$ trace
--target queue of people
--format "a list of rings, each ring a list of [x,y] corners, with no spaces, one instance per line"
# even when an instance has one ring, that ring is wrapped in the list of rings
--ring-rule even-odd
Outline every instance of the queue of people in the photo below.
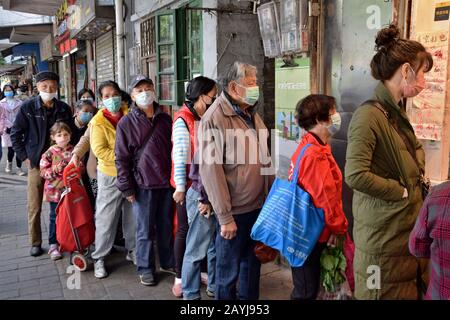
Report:
[[[107,277],[106,258],[113,249],[114,241],[121,220],[128,260],[136,265],[137,279],[145,286],[157,285],[160,271],[175,276],[172,291],[174,296],[188,300],[201,299],[201,283],[207,284],[206,294],[219,300],[258,300],[261,263],[255,253],[256,242],[249,236],[275,177],[270,171],[269,132],[258,113],[259,92],[257,68],[249,64],[235,61],[224,73],[220,85],[213,80],[202,76],[192,79],[187,87],[185,103],[173,118],[158,104],[153,81],[142,74],[134,77],[127,93],[111,80],[99,84],[97,106],[94,93],[87,89],[80,92],[74,109],[56,99],[59,77],[51,72],[40,72],[36,78],[39,95],[22,103],[13,99],[12,87],[4,86],[5,99],[0,101],[0,131],[7,146],[10,134],[13,155],[28,166],[28,207],[31,256],[38,256],[43,253],[40,221],[43,193],[50,204],[49,255],[54,261],[61,258],[55,234],[55,208],[62,192],[61,173],[70,162],[85,169],[83,180],[95,209],[95,244],[91,256],[94,261],[94,276],[99,279]],[[356,110],[349,127],[344,181],[354,190],[353,215],[355,298],[360,299],[416,299],[421,297],[422,282],[428,270],[426,258],[430,258],[433,270],[426,298],[448,299],[450,284],[448,256],[440,253],[449,247],[448,206],[449,184],[438,187],[424,200],[422,189],[424,170],[424,152],[405,113],[404,99],[416,96],[425,86],[424,74],[433,67],[432,57],[419,42],[399,38],[399,30],[393,25],[381,30],[376,38],[377,52],[371,63],[372,74],[379,82],[372,97]],[[309,145],[300,162],[298,185],[309,194],[315,206],[323,210],[325,226],[313,250],[302,267],[292,267],[293,290],[290,299],[307,300],[316,299],[320,288],[321,252],[328,246],[334,246],[340,238],[348,237],[348,221],[342,205],[343,176],[331,152],[330,140],[341,129],[341,118],[334,98],[326,95],[310,95],[298,102],[296,109],[297,124],[306,131],[291,159],[290,180],[301,149]],[[370,266],[379,266],[381,284],[375,288],[367,286]],[[178,230],[173,233],[175,210]],[[157,269],[155,246],[158,250],[159,264]],[[8,164],[13,160],[8,154]]]

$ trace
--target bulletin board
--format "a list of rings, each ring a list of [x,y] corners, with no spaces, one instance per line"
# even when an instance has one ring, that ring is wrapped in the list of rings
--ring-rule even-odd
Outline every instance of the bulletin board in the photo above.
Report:
[[[416,134],[424,146],[426,161],[426,175],[435,185],[449,179],[450,146],[450,75],[449,50],[450,42],[449,38],[450,22],[450,2],[445,2],[441,0],[413,0],[411,19],[411,39],[418,41],[423,44],[433,57],[433,69],[425,75],[426,87],[420,95],[409,101],[407,108],[407,113]]]

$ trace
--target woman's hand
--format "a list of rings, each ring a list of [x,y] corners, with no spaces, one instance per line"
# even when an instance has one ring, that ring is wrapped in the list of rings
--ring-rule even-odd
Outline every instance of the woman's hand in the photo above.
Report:
[[[75,166],[76,167],[80,166],[79,165],[80,160],[79,159],[78,155],[74,153],[72,156],[71,160],[70,160],[69,164],[73,163]]]
[[[206,204],[200,203],[198,205],[199,212],[203,215],[205,215],[209,216],[211,214],[212,210],[212,206],[210,204]]]
[[[179,191],[175,191],[174,195],[173,193],[173,198],[176,203],[182,205],[183,205],[183,204],[185,197],[185,192]]]
[[[409,196],[408,191],[406,188],[404,188],[404,192],[402,198],[403,199],[404,199],[408,198],[408,194]]]
[[[331,234],[328,240],[327,245],[333,248],[336,247],[337,241],[337,236],[335,234]]]
[[[135,200],[135,195],[132,195],[125,198],[131,203],[133,203],[136,199]]]

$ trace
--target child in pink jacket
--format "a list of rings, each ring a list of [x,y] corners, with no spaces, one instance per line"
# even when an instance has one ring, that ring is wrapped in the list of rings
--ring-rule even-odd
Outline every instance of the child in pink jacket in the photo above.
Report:
[[[49,242],[50,248],[48,253],[53,261],[63,258],[59,250],[56,235],[56,208],[59,201],[64,190],[63,175],[64,168],[67,166],[70,161],[72,155],[73,147],[70,143],[71,135],[71,130],[64,122],[56,122],[52,127],[50,131],[50,138],[55,143],[41,156],[40,165],[41,176],[45,179],[44,192],[46,200],[50,203]]]

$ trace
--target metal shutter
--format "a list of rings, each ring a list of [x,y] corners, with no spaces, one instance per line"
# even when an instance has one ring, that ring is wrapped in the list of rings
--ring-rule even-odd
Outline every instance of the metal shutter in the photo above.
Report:
[[[97,80],[98,85],[105,81],[110,80],[115,80],[115,68],[116,70],[115,62],[114,39],[112,30],[102,35],[96,39],[96,58]]]

